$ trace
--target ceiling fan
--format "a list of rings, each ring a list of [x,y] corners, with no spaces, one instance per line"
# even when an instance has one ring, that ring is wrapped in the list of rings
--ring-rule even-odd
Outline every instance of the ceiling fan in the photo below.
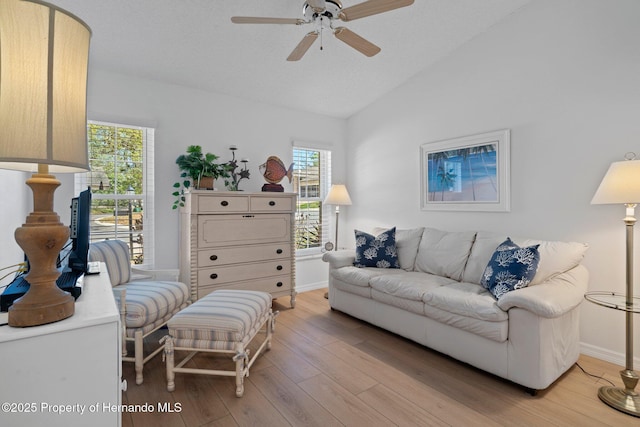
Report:
[[[238,24],[287,24],[296,25],[315,24],[316,30],[308,32],[287,58],[288,61],[299,61],[325,29],[332,31],[336,38],[369,57],[373,56],[380,52],[380,48],[347,28],[340,26],[334,26],[335,21],[348,22],[365,17],[390,11],[395,9],[412,5],[415,0],[369,0],[343,9],[341,0],[306,0],[303,5],[303,18],[286,18],[252,17],[235,16],[231,18],[232,22]]]

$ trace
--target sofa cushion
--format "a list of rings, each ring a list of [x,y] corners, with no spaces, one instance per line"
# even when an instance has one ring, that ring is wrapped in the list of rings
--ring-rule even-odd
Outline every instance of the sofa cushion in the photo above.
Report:
[[[376,289],[371,288],[371,298],[376,301],[380,302],[384,304],[396,307],[402,310],[414,313],[423,316],[424,314],[424,302],[399,297],[375,290]]]
[[[483,274],[497,246],[508,237],[504,234],[495,233],[483,231],[478,231],[463,275],[462,281],[480,285]]]
[[[416,270],[436,275],[450,278],[458,281],[461,280],[475,237],[476,232],[449,232],[426,227],[423,233],[418,252],[415,265]]]
[[[557,275],[566,272],[580,264],[588,247],[586,244],[574,242],[546,241],[527,239],[512,237],[512,241],[521,246],[531,246],[539,243],[538,250],[540,257],[537,273],[529,284],[530,287],[543,282]],[[490,260],[496,247],[507,238],[506,234],[482,231],[478,231],[463,276],[463,281],[480,284],[484,271]]]
[[[362,297],[371,299],[372,288],[368,286],[358,286],[351,283],[340,280],[334,279],[332,282],[332,289],[336,289],[352,294]]]
[[[470,317],[440,309],[436,307],[424,304],[424,315],[443,324],[448,325],[457,329],[466,331],[490,340],[501,343],[507,341],[509,330],[509,320],[495,321],[480,320],[474,317]],[[476,352],[475,348],[471,346],[467,346],[467,351],[471,353]],[[473,284],[477,287],[481,286]],[[489,299],[493,299],[490,295]]]
[[[356,286],[369,287],[369,282],[371,278],[376,276],[394,273],[398,271],[394,269],[364,268],[359,268],[351,266],[336,269],[331,271],[331,275],[336,279]]]
[[[419,272],[401,272],[401,273],[378,276],[371,278],[370,285],[374,290],[401,298],[418,301],[422,302],[425,294],[433,289],[456,282],[452,279]]]
[[[521,247],[512,242],[509,237],[496,248],[496,249],[484,272],[481,282],[482,287],[488,289],[497,299],[508,292],[525,287],[531,282],[537,271],[540,258],[538,250],[539,244],[526,247]]]
[[[397,251],[400,268],[409,271],[413,270],[424,228],[420,227],[421,228],[407,229],[396,229],[396,235],[395,233]],[[372,232],[375,236],[387,230],[385,228],[375,227]]]
[[[472,283],[462,282],[455,282],[449,285],[435,288],[424,295],[423,300],[426,304],[444,311],[475,319],[494,322],[500,322],[508,319],[508,314],[499,307],[496,301],[488,291],[481,286]]]
[[[190,296],[188,286],[180,282],[160,281],[141,281],[134,281],[114,287],[116,289],[122,289],[126,290],[125,298],[126,316],[125,320],[126,328],[140,328],[158,321],[176,313],[186,304]],[[119,296],[115,296],[119,304]]]
[[[577,266],[581,263],[588,248],[587,244],[575,242],[547,241],[543,241],[527,239],[514,241],[521,246],[529,246],[539,244],[538,250],[540,254],[540,261],[536,275],[528,286],[532,286],[544,282]]]
[[[354,264],[357,267],[397,268],[400,268],[396,246],[395,233],[395,227],[375,236],[359,230],[355,230],[355,238],[356,252]]]

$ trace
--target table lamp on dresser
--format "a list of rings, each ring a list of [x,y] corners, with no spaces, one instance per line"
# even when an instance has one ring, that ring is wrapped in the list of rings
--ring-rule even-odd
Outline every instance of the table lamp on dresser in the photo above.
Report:
[[[33,192],[33,211],[28,215],[24,224],[15,231],[16,241],[25,253],[29,262],[29,271],[26,278],[30,285],[29,291],[9,308],[8,325],[20,327],[33,326],[54,322],[72,316],[74,312],[74,298],[57,287],[56,280],[59,275],[55,262],[69,235],[69,228],[63,225],[54,209],[54,192],[61,182],[51,173],[89,171],[87,139],[86,95],[89,46],[91,34],[89,27],[75,16],[55,6],[41,1],[23,0],[1,0],[0,5],[0,168],[35,172],[26,182]]]

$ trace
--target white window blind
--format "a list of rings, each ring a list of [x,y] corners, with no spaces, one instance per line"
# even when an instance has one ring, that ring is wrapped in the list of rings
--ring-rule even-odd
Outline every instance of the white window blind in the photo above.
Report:
[[[92,200],[90,234],[91,242],[106,239],[120,239],[129,245],[132,263],[153,266],[154,260],[154,195],[153,191],[154,169],[154,128],[93,121],[88,121],[88,132],[89,153],[91,172],[75,174],[75,190],[76,194],[88,187],[92,189]]]
[[[329,239],[332,222],[330,207],[322,204],[331,184],[331,151],[326,149],[311,148],[294,143],[293,152],[294,171],[293,182],[294,190],[298,195],[296,215],[296,250],[299,255],[318,253]]]

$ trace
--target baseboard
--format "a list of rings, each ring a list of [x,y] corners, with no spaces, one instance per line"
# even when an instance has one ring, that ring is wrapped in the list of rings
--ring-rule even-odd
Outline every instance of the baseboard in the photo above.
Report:
[[[581,343],[581,353],[585,355],[606,361],[615,364],[619,366],[624,367],[626,363],[625,356],[623,353],[616,352],[589,344]],[[640,366],[640,357],[634,357],[634,366]]]
[[[324,282],[319,282],[308,284],[307,284],[300,286],[296,285],[296,292],[299,293],[315,290],[319,289],[328,288],[328,284],[325,280]]]

